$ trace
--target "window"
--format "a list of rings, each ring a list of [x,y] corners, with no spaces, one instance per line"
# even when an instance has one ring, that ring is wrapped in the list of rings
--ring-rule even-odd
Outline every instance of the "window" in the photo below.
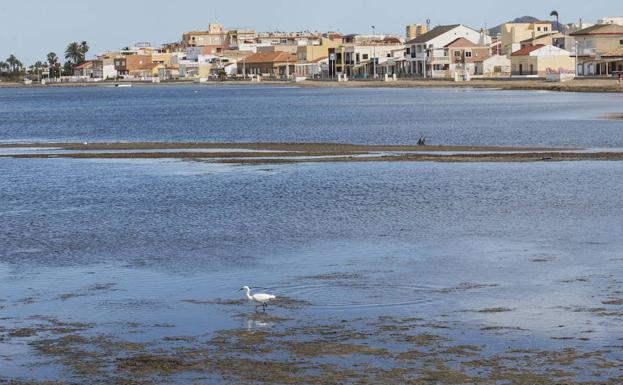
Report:
[[[362,56],[362,60],[367,60],[369,59],[369,55],[367,54],[363,54]]]
[[[549,29],[549,27],[544,27],[544,31],[547,32]]]
[[[465,52],[465,57],[469,57],[468,58],[472,57],[472,52],[468,51]]]
[[[623,46],[623,40],[620,40],[620,45]]]
[[[454,56],[458,58],[461,57],[461,51],[454,51]]]
[[[537,31],[541,32],[539,31],[541,31],[541,27],[537,27]]]

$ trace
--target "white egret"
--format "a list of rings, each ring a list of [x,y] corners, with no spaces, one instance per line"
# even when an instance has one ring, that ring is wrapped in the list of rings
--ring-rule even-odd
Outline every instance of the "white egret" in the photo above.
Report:
[[[270,302],[276,299],[277,297],[273,295],[262,293],[260,293],[252,295],[251,294],[252,289],[246,285],[238,291],[245,291],[246,295],[249,300],[262,306],[264,310],[265,310],[269,302]]]

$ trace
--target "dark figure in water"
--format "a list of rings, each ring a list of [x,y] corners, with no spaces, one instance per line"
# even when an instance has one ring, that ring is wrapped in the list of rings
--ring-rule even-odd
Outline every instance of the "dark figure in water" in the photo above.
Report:
[[[421,137],[418,142],[418,145],[421,146],[425,146],[426,144],[427,139],[425,137]]]

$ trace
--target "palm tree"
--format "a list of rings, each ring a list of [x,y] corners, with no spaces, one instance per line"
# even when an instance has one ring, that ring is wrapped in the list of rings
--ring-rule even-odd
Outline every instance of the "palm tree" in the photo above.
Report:
[[[70,60],[68,61],[75,65],[80,63],[82,59],[83,56],[80,44],[76,42],[71,42],[67,47],[65,51],[65,59]]]
[[[6,63],[9,65],[11,72],[15,72],[16,71],[19,60],[12,54],[6,59]]]
[[[56,54],[57,53],[51,52],[47,54],[47,61],[52,67],[58,60],[58,58]]]
[[[0,73],[7,72],[9,70],[9,66],[8,63],[4,62],[5,61],[0,61]]]
[[[50,71],[50,77],[52,77],[56,76],[54,69],[56,69],[59,58],[58,57],[55,52],[51,52],[47,54],[47,61],[49,65]]]
[[[556,17],[557,31],[560,32],[559,15],[558,11],[554,10],[550,13],[550,16],[554,16]]]
[[[82,54],[82,60],[80,61],[84,61],[86,59],[86,55],[88,52],[90,48],[87,42],[86,41],[82,41],[80,45],[80,51]]]
[[[18,72],[25,68],[24,67],[23,63],[19,60],[16,59],[15,64],[15,71]]]

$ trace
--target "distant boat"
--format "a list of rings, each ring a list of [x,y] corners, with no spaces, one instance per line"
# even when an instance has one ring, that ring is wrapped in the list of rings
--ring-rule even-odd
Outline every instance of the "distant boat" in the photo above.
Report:
[[[127,88],[132,87],[132,84],[115,84],[115,87],[122,88]]]

